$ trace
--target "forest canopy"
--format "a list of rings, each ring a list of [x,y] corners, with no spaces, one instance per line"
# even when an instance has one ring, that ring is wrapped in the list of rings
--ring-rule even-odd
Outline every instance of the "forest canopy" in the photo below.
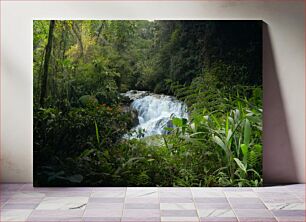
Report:
[[[51,36],[49,34],[50,21],[40,20],[34,20],[34,69],[35,95],[41,94],[40,90],[47,90],[47,95],[52,95],[59,100],[69,100],[77,99],[83,94],[99,93],[106,94],[116,92],[124,92],[131,89],[153,91],[157,93],[170,93],[169,87],[166,83],[170,81],[177,82],[181,84],[188,84],[196,77],[200,76],[207,70],[213,70],[214,76],[219,81],[226,85],[260,85],[262,81],[261,68],[261,22],[235,21],[110,21],[98,21],[94,20],[82,21],[55,21]],[[48,37],[52,39],[52,51],[48,67],[48,81],[46,86],[40,88],[41,77],[48,41]],[[39,96],[33,97],[38,100]]]

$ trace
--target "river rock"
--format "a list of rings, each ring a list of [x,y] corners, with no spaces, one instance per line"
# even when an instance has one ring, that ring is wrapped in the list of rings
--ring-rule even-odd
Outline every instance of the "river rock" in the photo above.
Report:
[[[131,91],[127,91],[126,93],[121,93],[122,96],[127,97],[131,100],[133,101],[144,97],[150,95],[150,92],[146,91],[141,91],[133,90],[129,90]]]
[[[136,109],[132,108],[131,107],[132,122],[133,126],[135,126],[139,124],[138,113],[138,111]]]
[[[133,127],[139,124],[138,113],[138,111],[132,107],[128,105],[124,105],[123,107],[122,105],[122,112],[126,113],[130,113],[132,118],[132,125]]]

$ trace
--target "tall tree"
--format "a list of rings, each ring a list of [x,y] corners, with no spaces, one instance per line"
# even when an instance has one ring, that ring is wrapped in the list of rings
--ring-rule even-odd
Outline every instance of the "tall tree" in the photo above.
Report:
[[[48,42],[46,46],[46,51],[44,61],[43,73],[42,78],[41,86],[40,103],[41,107],[43,107],[47,91],[48,72],[49,62],[51,54],[52,47],[53,33],[54,31],[55,21],[51,19],[49,29]]]

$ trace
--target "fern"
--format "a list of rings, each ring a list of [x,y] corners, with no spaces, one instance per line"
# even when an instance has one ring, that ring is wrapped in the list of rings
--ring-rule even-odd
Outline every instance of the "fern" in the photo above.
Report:
[[[259,168],[260,170],[261,166],[260,166],[262,162],[262,146],[258,144],[257,144],[253,146],[251,151],[250,151],[248,159],[248,164],[249,162],[250,167],[255,168]]]

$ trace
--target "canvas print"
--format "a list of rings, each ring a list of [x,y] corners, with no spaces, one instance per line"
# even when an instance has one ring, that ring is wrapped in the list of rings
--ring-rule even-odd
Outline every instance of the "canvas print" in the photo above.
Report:
[[[165,20],[34,20],[33,25],[33,108],[34,186],[159,186],[163,187],[259,186],[263,185],[262,172],[262,105],[262,21]]]

